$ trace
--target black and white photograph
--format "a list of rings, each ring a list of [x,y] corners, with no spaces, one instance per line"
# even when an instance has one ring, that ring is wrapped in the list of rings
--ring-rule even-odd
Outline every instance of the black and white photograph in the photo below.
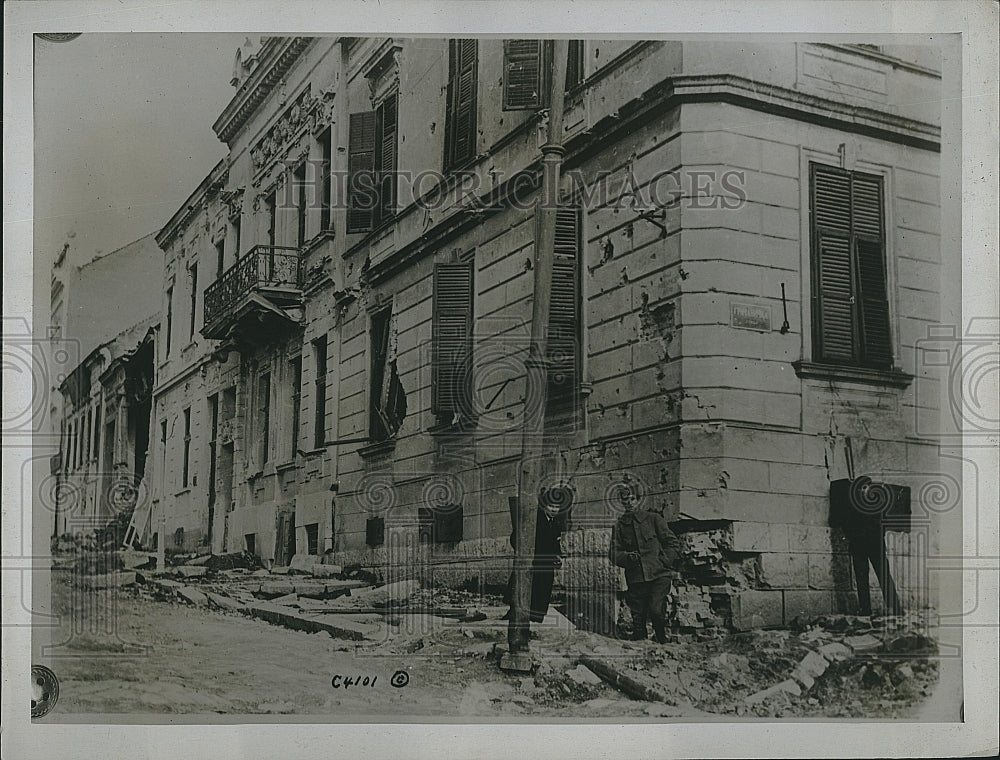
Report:
[[[519,724],[659,732],[697,728],[702,749],[605,748],[608,757],[742,756],[740,728],[818,723],[831,734],[874,721],[898,738],[931,725],[960,732],[997,706],[965,644],[971,631],[996,643],[997,303],[968,304],[969,293],[996,290],[996,219],[964,238],[962,154],[967,86],[979,101],[995,96],[995,58],[970,80],[967,37],[958,30],[849,29],[850,33],[672,32],[667,17],[627,33],[558,15],[534,29],[504,4],[459,4],[468,28],[436,33],[391,2],[398,15],[372,26],[317,4],[287,4],[296,21],[264,29],[245,11],[197,29],[162,23],[120,29],[85,20],[87,3],[52,3],[67,11],[15,32],[28,41],[25,126],[31,217],[16,256],[25,275],[4,308],[4,377],[28,386],[25,404],[4,403],[4,513],[31,514],[4,553],[5,637],[24,634],[24,653],[3,663],[30,674],[31,703],[4,708],[32,731],[108,726],[303,724],[332,737],[342,724],[474,724],[500,729],[492,741],[455,747],[455,757],[537,754],[515,734]],[[995,210],[995,120],[980,191]],[[964,24],[997,21],[996,5],[959,2]],[[151,739],[115,745],[112,756],[163,756]],[[865,745],[852,735],[851,747],[799,745],[804,756],[837,756]],[[590,757],[569,739],[537,755]],[[996,728],[967,751],[989,753]],[[991,262],[968,287],[970,261]],[[400,742],[395,757],[425,756]]]

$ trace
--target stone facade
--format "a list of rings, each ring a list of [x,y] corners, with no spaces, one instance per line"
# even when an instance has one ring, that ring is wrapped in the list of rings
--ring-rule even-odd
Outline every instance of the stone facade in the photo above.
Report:
[[[829,528],[829,482],[856,474],[912,486],[914,530],[932,550],[939,538],[919,486],[945,471],[934,442],[916,435],[917,341],[941,318],[940,283],[958,268],[957,251],[943,251],[939,235],[940,65],[930,47],[587,40],[573,48],[579,62],[566,102],[563,202],[578,206],[575,413],[550,424],[548,478],[573,485],[576,497],[562,582],[594,625],[614,604],[614,576],[605,554],[621,488],[663,513],[688,544],[679,607],[694,624],[780,622],[849,605],[851,584],[842,537]],[[167,536],[183,527],[183,545],[210,537],[213,551],[249,550],[281,563],[295,553],[329,553],[339,563],[367,565],[388,576],[421,572],[452,583],[499,584],[509,571],[510,499],[516,496],[526,398],[524,367],[532,298],[535,214],[545,110],[504,110],[512,95],[502,39],[449,47],[449,40],[364,38],[267,38],[240,51],[235,96],[214,125],[231,153],[158,237],[167,254],[165,292],[184,303],[185,271],[222,251],[221,266],[198,264],[198,287],[216,289],[248,260],[267,260],[268,277],[234,295],[165,359],[158,378],[157,421],[169,420],[162,518]],[[816,165],[877,178],[883,232],[889,358],[879,370],[820,361],[814,303],[818,299],[809,174]],[[457,261],[471,268],[469,415],[443,415],[433,385],[440,302],[434,271]],[[343,191],[357,161],[391,162],[395,208],[360,226]],[[444,165],[458,150],[451,111],[469,50],[474,50],[471,130],[459,168]],[[460,540],[425,541],[428,516],[461,507]],[[191,484],[178,490],[178,416],[190,405]],[[921,570],[906,573],[905,592],[913,603],[931,603]],[[290,249],[299,260],[295,283],[277,279],[274,261]],[[365,113],[373,114],[376,159],[357,147]],[[219,401],[213,438],[211,399]],[[190,328],[175,316],[177,335]]]

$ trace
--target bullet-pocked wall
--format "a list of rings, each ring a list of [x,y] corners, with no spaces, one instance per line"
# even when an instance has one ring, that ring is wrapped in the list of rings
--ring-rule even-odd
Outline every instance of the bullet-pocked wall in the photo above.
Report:
[[[933,547],[940,536],[920,497],[921,475],[944,470],[934,443],[914,428],[916,414],[933,411],[914,390],[921,373],[918,342],[945,309],[938,296],[958,253],[942,250],[939,234],[940,61],[933,47],[592,39],[574,42],[565,117],[562,203],[579,206],[575,289],[578,415],[549,433],[552,478],[572,483],[577,495],[562,581],[614,602],[607,539],[625,487],[666,516],[683,536],[685,558],[677,614],[691,625],[787,621],[803,610],[847,609],[852,588],[842,537],[829,527],[829,483],[856,474],[913,487],[915,523]],[[214,126],[231,150],[215,191],[226,210],[220,268],[202,286],[268,251],[297,261],[295,287],[260,287],[202,328],[215,338],[178,351],[184,370],[165,372],[162,388],[179,388],[174,417],[186,393],[214,393],[200,382],[233,388],[224,427],[233,447],[230,508],[221,526],[226,551],[249,548],[264,558],[286,561],[292,553],[331,553],[335,562],[365,564],[386,575],[430,571],[440,580],[503,583],[510,564],[510,501],[516,494],[526,393],[523,360],[529,335],[540,152],[548,117],[542,103],[506,110],[540,92],[509,90],[514,48],[499,39],[264,38],[245,42],[234,70],[235,95]],[[830,362],[818,347],[816,234],[811,178],[816,166],[878,184],[885,294],[879,368]],[[436,400],[434,354],[440,300],[434,272],[455,264],[467,270],[472,420],[452,418]],[[174,331],[183,330],[186,252],[169,259],[164,294],[173,298]],[[347,179],[369,163],[380,172],[376,209],[353,207]],[[446,541],[427,541],[426,508],[462,507]],[[207,494],[172,501],[193,530]],[[911,601],[924,603],[925,577],[900,582]],[[191,428],[204,441],[207,410],[196,411]]]

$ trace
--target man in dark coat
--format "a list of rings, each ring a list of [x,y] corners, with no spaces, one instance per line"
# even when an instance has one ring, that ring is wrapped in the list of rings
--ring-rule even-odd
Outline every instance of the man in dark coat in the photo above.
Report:
[[[572,499],[572,494],[567,487],[557,487],[543,490],[540,495],[536,523],[534,558],[532,566],[532,581],[529,622],[540,623],[547,613],[551,598],[555,572],[562,564],[561,536],[567,526],[569,511]],[[513,598],[514,573],[511,573],[504,596],[506,602],[511,605]],[[516,550],[516,530],[511,533],[510,544]]]
[[[666,635],[665,601],[670,589],[672,572],[680,559],[679,542],[660,513],[638,509],[637,499],[630,494],[623,497],[625,511],[618,519],[612,531],[610,558],[614,565],[624,568],[628,587],[625,598],[633,616],[633,640],[647,639],[647,619],[651,620],[657,642],[664,643]]]

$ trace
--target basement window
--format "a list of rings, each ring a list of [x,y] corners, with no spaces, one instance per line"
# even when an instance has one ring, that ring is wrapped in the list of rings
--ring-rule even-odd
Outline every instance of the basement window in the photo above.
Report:
[[[307,554],[311,555],[315,555],[319,554],[318,547],[319,527],[318,523],[312,523],[305,526],[307,542]]]

